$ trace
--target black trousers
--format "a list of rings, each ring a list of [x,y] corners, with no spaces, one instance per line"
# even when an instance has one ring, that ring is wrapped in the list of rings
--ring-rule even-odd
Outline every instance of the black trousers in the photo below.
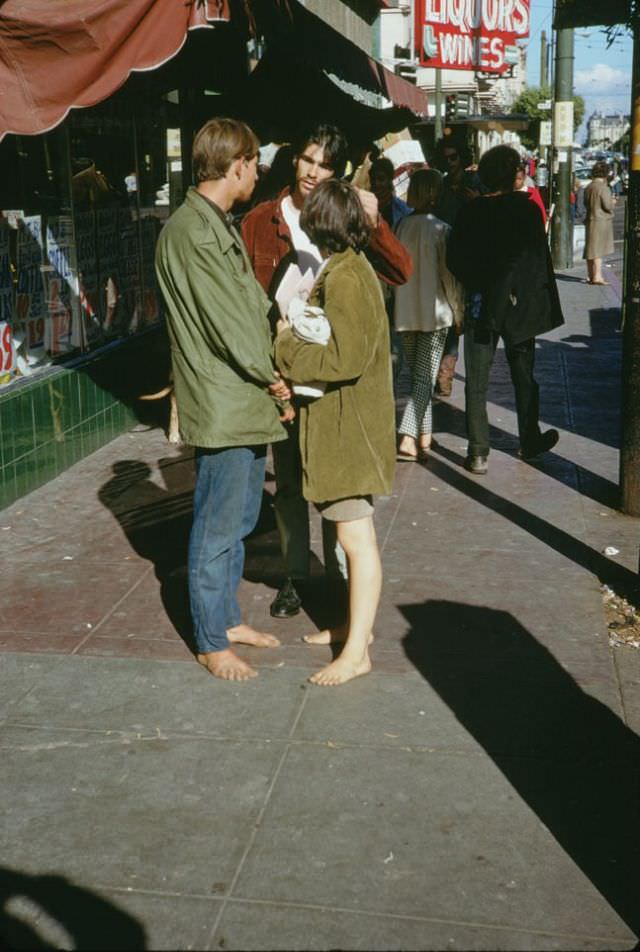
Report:
[[[486,456],[489,452],[489,426],[486,403],[490,372],[500,335],[469,319],[465,324],[464,343],[465,369],[466,379],[465,390],[466,424],[468,440],[468,454]],[[505,343],[506,355],[515,392],[519,435],[521,448],[535,445],[540,435],[539,421],[539,389],[533,375],[535,356],[535,339],[531,338],[516,345]]]

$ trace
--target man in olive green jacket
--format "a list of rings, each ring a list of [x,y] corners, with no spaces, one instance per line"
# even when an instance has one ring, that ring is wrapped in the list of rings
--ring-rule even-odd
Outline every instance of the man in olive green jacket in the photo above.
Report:
[[[215,119],[205,124],[194,139],[193,164],[196,186],[163,228],[156,251],[156,269],[166,308],[176,398],[182,439],[196,447],[196,479],[193,522],[189,544],[189,592],[198,660],[214,675],[229,680],[246,680],[258,673],[235,654],[229,643],[242,643],[262,647],[276,646],[279,640],[242,624],[236,595],[244,564],[244,538],[254,529],[259,513],[265,472],[266,444],[286,438],[276,401],[288,400],[289,391],[274,369],[268,313],[271,304],[255,278],[244,245],[228,214],[235,201],[248,201],[256,181],[258,141],[250,129],[237,120]]]

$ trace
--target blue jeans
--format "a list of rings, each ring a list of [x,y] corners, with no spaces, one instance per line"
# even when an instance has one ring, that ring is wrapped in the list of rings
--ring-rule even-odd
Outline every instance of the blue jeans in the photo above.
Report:
[[[196,449],[196,478],[193,521],[190,537],[188,559],[190,604],[196,644],[200,654],[229,648],[227,629],[238,625],[241,619],[237,593],[244,566],[244,538],[254,529],[259,516],[266,465],[266,446],[235,447],[212,450],[200,448]]]

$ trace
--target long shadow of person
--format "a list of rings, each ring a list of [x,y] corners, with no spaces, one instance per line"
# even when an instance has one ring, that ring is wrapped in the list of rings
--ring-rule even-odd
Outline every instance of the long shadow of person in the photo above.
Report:
[[[430,600],[422,604],[400,606],[411,628],[403,643],[408,658],[490,757],[559,843],[637,936],[640,929],[640,904],[638,900],[638,871],[640,867],[640,832],[639,791],[640,739],[604,704],[583,691],[548,651],[509,612],[445,601]]]
[[[7,867],[0,867],[0,948],[10,950],[40,950],[70,947],[85,950],[145,950],[147,946],[145,930],[133,917],[96,893],[72,884],[66,878],[56,875],[32,876]],[[65,945],[71,938],[72,946]]]
[[[113,477],[100,487],[98,496],[103,505],[111,511],[135,552],[153,564],[160,587],[161,599],[169,620],[190,650],[195,651],[188,600],[186,567],[189,532],[192,520],[192,497],[193,493],[191,452],[185,449],[180,455],[159,461],[165,487],[151,480],[152,469],[147,463],[137,460],[120,460],[113,464]]]
[[[158,463],[163,485],[153,480],[151,466],[139,460],[124,459],[113,463],[113,476],[98,490],[98,496],[103,505],[110,510],[136,553],[153,564],[164,609],[173,627],[192,653],[197,654],[189,603],[187,564],[189,536],[191,527],[194,475],[192,449],[184,447],[178,455],[159,459]],[[278,587],[280,552],[271,495],[264,491],[258,524],[246,541],[245,579]],[[316,613],[326,618],[326,606],[320,597],[305,604],[305,609],[315,622]]]
[[[609,585],[617,594],[640,606],[640,577],[622,565],[616,563],[590,546],[537,515],[469,478],[459,468],[447,464],[444,460],[461,466],[463,461],[459,455],[438,444],[437,453],[443,459],[429,458],[428,468],[446,483],[460,490],[471,499],[502,516],[578,565],[597,576],[601,583]]]

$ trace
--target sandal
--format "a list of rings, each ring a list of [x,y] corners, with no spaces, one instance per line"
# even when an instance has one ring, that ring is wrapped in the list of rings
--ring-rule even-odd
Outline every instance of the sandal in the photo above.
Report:
[[[396,454],[396,461],[416,462],[419,458],[418,454],[405,453],[398,450]]]

